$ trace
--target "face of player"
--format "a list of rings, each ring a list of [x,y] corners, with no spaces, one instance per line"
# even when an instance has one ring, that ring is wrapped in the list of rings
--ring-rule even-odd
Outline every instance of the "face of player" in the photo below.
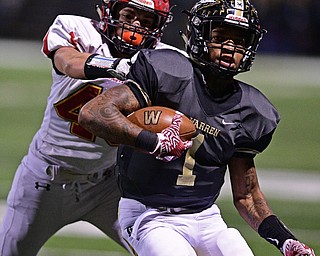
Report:
[[[209,55],[210,61],[215,63],[220,66],[227,69],[236,70],[239,66],[241,61],[244,56],[245,48],[247,37],[245,30],[236,27],[228,26],[222,26],[220,27],[216,27],[212,29],[210,37],[210,42],[206,44],[209,50]]]
[[[146,30],[151,30],[155,29],[155,25],[156,23],[157,17],[155,14],[145,11],[131,7],[128,6],[123,8],[119,11],[119,21],[122,22],[139,27],[138,31],[141,30],[141,31]],[[118,28],[117,30],[117,34],[120,35],[121,33],[122,28]],[[129,25],[125,25],[125,27],[128,26]]]

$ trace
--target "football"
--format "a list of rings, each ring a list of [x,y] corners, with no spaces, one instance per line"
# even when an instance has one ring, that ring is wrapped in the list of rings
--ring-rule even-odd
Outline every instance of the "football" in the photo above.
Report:
[[[176,113],[176,110],[170,108],[159,106],[151,106],[147,107],[137,110],[126,117],[133,123],[144,129],[157,133],[160,133],[164,129],[170,126],[173,118]],[[195,126],[189,118],[182,114],[182,121],[179,132],[181,140],[185,141],[193,138],[196,132]]]

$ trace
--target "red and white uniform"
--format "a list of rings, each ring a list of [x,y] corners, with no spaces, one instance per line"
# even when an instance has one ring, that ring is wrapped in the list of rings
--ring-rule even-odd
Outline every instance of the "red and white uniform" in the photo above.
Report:
[[[79,110],[85,103],[105,90],[121,83],[115,79],[79,80],[60,74],[53,66],[52,73],[52,84],[41,126],[31,142],[28,153],[23,159],[17,170],[8,198],[8,209],[3,221],[0,231],[0,255],[6,256],[19,255],[27,256],[36,254],[47,240],[60,229],[66,225],[81,220],[90,222],[109,236],[119,242],[119,238],[113,226],[117,218],[117,209],[120,196],[113,167],[115,163],[117,147],[110,146],[102,139],[96,137],[79,126],[77,121]],[[54,51],[64,46],[71,46],[82,52],[95,53],[112,58],[105,38],[96,27],[98,22],[87,18],[70,15],[60,15],[54,21],[44,39],[42,52],[49,58],[53,57]],[[167,47],[163,43],[158,43],[157,47]]]

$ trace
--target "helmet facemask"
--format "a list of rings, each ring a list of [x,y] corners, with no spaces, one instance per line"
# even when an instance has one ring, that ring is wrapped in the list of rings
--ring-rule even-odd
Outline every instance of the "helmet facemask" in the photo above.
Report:
[[[248,0],[239,1],[244,4],[235,7],[235,0],[203,0],[194,6],[189,14],[189,21],[187,31],[187,38],[186,45],[187,51],[192,59],[201,66],[209,67],[220,74],[221,76],[232,77],[241,72],[249,71],[255,58],[256,51],[265,31],[261,29],[259,23],[256,11]],[[212,38],[212,32],[216,28],[224,28],[228,29],[239,30],[242,37],[240,38],[243,42],[236,42],[232,43],[227,40],[221,40],[218,42]],[[222,54],[226,52],[233,57],[237,53],[241,53],[243,57],[238,68],[228,65],[224,64]],[[210,48],[220,49],[220,55],[215,61],[211,60],[209,56]]]
[[[168,11],[161,10],[155,6],[151,8],[142,5],[136,0],[103,0],[103,8],[101,14],[100,30],[106,35],[108,40],[115,48],[119,52],[130,56],[142,48],[153,48],[160,39],[167,24],[172,21],[172,13]],[[119,12],[127,7],[130,7],[144,12],[148,15],[152,17],[153,23],[148,28],[142,24],[141,26],[133,25],[131,20],[124,20],[119,17]],[[148,0],[151,2],[165,1],[167,0]],[[169,3],[167,3],[167,7],[169,8]]]

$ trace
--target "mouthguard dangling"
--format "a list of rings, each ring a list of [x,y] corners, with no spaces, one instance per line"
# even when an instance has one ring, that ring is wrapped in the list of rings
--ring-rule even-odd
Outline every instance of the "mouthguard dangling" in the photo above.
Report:
[[[123,34],[122,39],[126,42],[135,46],[139,46],[143,39],[143,36],[142,35],[135,32],[129,31],[124,31]]]

